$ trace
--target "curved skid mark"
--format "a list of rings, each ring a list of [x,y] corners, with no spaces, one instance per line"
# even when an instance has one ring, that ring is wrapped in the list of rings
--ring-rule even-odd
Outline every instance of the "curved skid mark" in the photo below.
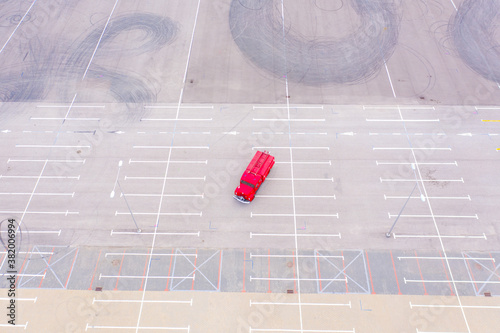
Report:
[[[294,32],[291,26],[286,26],[285,39],[281,38],[283,26],[273,0],[259,1],[260,9],[256,6],[249,9],[248,0],[244,6],[241,0],[233,0],[230,7],[229,22],[233,39],[244,55],[250,59],[256,66],[269,72],[281,78],[286,74],[289,80],[310,85],[333,84],[358,84],[374,77],[393,53],[398,40],[400,19],[396,6],[392,1],[370,0],[350,0],[349,3],[360,17],[361,24],[357,29],[347,36],[334,40],[323,38],[308,39],[300,34]],[[287,57],[285,62],[284,55],[285,45]]]
[[[500,3],[495,0],[466,0],[459,7],[456,14],[452,17],[447,31],[453,40],[454,46],[459,56],[466,64],[471,69],[483,77],[498,84],[500,80],[500,52],[499,45],[495,40],[495,30],[498,24],[498,16],[500,12]]]

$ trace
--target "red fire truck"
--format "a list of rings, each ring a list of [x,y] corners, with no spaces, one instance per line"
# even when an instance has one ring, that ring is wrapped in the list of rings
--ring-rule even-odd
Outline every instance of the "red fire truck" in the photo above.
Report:
[[[254,198],[256,193],[266,178],[274,164],[276,159],[266,151],[262,152],[258,150],[247,167],[241,178],[239,186],[235,190],[233,198],[243,203],[250,203]]]

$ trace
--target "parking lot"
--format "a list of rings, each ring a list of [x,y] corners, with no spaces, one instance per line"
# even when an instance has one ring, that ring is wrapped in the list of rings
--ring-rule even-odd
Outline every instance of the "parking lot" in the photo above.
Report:
[[[0,53],[5,87],[0,112],[0,216],[16,221],[16,250],[17,326],[1,321],[2,330],[73,332],[93,331],[254,332],[495,332],[498,323],[500,284],[498,223],[500,128],[500,97],[493,62],[486,68],[473,63],[472,51],[482,53],[487,36],[478,36],[467,10],[486,15],[469,1],[429,1],[363,6],[364,0],[334,1],[311,0],[299,5],[288,1],[124,1],[64,3],[40,0],[2,3],[11,23],[1,27],[5,41]],[[268,150],[277,162],[252,203],[244,205],[231,198],[243,171],[257,150]],[[353,48],[350,59],[331,64],[321,52],[340,46],[376,47],[377,36],[383,36],[379,52],[363,58]],[[367,21],[375,27],[374,41],[356,38]],[[7,248],[0,253],[0,273],[9,277]],[[483,42],[473,51],[459,43],[472,35]],[[1,280],[1,301],[8,305],[8,280]],[[462,29],[455,16],[462,17],[471,34],[452,34]],[[302,64],[305,43],[313,63]],[[483,0],[482,5],[496,11],[494,2]],[[6,245],[7,226],[2,222],[1,232]],[[439,38],[452,35],[453,46]],[[330,36],[316,45],[315,36]]]

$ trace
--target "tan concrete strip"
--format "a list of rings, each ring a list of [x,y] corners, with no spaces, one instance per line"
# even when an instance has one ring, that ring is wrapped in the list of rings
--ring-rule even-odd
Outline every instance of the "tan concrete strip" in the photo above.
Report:
[[[249,332],[301,332],[298,299],[297,294],[178,292],[147,292],[139,326],[143,332]],[[380,332],[389,333],[418,332],[468,332],[462,314],[454,296],[418,296],[302,294],[301,299],[303,332]],[[0,326],[0,332],[17,332],[23,330],[26,324],[26,332],[123,332],[135,331],[138,324],[138,316],[142,292],[102,291],[20,290],[16,303],[16,322],[20,327]],[[463,297],[462,301],[471,332],[492,333],[497,332],[500,325],[500,302],[499,298],[473,297]],[[1,297],[1,308],[7,313],[8,298]],[[8,324],[5,318],[1,320],[0,325]],[[1,294],[7,295],[7,291],[2,289]]]

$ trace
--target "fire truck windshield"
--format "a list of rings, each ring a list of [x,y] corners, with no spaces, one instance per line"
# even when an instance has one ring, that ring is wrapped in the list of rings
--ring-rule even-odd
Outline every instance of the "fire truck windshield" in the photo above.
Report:
[[[241,179],[241,183],[253,188],[254,188],[256,187],[252,184],[246,181],[242,180]]]

